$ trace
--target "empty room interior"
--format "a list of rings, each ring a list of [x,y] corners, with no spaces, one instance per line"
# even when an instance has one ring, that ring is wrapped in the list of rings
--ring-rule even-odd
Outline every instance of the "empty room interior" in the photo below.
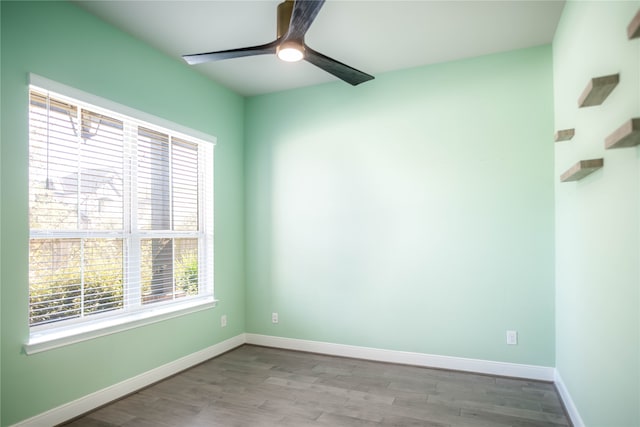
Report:
[[[576,427],[640,427],[640,114],[640,1],[284,1],[210,1],[150,1],[1,1],[0,290],[0,426],[51,426],[67,422],[124,397],[193,367],[191,377],[218,358],[281,354],[289,360],[341,360],[343,364],[383,362],[387,369],[435,369],[436,375],[470,374],[503,382],[519,379],[552,386],[562,401],[562,414]],[[417,420],[414,425],[561,425],[541,418],[509,424],[510,409],[494,404],[494,422],[481,423],[468,412],[433,423]],[[259,413],[262,404],[238,394],[236,404]],[[391,425],[380,408],[380,417],[343,425]],[[303,59],[292,63],[279,60],[290,43]],[[246,362],[251,369],[268,368],[259,358]],[[438,387],[421,395],[429,402],[438,398]],[[267,417],[262,425],[297,425]],[[287,387],[269,376],[267,385]],[[309,424],[323,419],[319,410]]]

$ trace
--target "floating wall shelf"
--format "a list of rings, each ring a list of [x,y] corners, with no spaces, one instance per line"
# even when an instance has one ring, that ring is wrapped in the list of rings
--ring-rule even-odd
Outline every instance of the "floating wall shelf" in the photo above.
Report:
[[[627,32],[629,40],[636,38],[640,38],[640,9],[627,27]]]
[[[604,161],[601,157],[600,159],[596,159],[584,160],[580,161],[574,165],[569,169],[561,175],[560,180],[563,182],[576,181],[581,179],[585,177],[603,166]]]
[[[575,130],[576,129],[572,128],[570,129],[566,129],[557,131],[555,134],[555,142],[567,141],[572,139],[575,134]]]
[[[582,93],[578,101],[578,106],[583,107],[594,106],[602,104],[619,82],[619,74],[609,75],[591,79],[589,83]]]
[[[605,139],[605,149],[631,147],[640,144],[640,118],[633,118],[626,122]]]

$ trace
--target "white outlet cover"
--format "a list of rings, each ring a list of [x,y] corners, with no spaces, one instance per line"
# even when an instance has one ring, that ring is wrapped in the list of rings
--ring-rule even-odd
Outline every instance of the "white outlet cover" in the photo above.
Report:
[[[222,315],[220,319],[221,327],[226,327],[227,325],[227,317],[226,315]]]
[[[272,315],[271,320],[272,318],[272,323],[277,324],[279,321],[279,317],[277,312],[273,312]]]
[[[518,337],[517,335],[517,331],[512,330],[508,330],[507,332],[506,330],[506,340],[508,345],[517,345]]]

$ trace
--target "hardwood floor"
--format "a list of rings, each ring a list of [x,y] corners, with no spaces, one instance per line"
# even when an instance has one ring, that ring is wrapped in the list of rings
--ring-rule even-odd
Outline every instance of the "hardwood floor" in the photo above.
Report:
[[[570,426],[554,386],[548,383],[350,359],[245,345],[88,414],[65,425],[77,427],[147,426],[162,427],[239,426],[259,427],[276,426],[413,426],[442,427],[446,426],[493,427],[515,426],[519,427]]]

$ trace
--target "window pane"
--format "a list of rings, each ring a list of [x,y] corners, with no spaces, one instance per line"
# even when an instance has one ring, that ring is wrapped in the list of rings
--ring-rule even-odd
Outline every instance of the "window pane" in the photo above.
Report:
[[[77,195],[77,172],[79,156],[79,139],[76,131],[79,125],[77,107],[48,97],[35,91],[30,93],[30,111],[29,170],[30,228],[64,230],[77,229],[78,224]]]
[[[119,309],[123,307],[123,239],[32,239],[30,243],[30,322],[31,326],[62,320],[86,316],[91,314]]]
[[[123,229],[123,122],[82,109],[80,121],[77,107],[37,92],[32,91],[30,95],[30,214],[30,225],[32,229],[66,230],[88,229],[97,230]]]
[[[176,297],[179,297],[198,294],[198,285],[199,281],[198,266],[198,239],[175,239],[174,245],[175,265]]]
[[[85,315],[119,309],[123,308],[123,239],[85,239],[83,251],[84,259],[84,302],[83,306]]]
[[[138,227],[143,230],[170,230],[170,169],[169,136],[140,126],[138,133],[138,193]]]
[[[198,230],[198,148],[196,144],[174,138],[173,141],[172,156],[173,178],[172,186],[173,206],[173,230],[184,231]]]
[[[94,229],[111,230],[123,228],[123,163],[124,159],[123,140],[123,123],[112,118],[86,110],[82,110],[82,142],[80,148],[81,157],[79,206],[80,210],[80,227],[84,229]]]
[[[165,238],[157,238],[155,239],[145,239],[141,240],[141,266],[142,288],[142,301],[144,304],[173,299],[173,239]]]
[[[32,239],[30,243],[29,283],[30,289],[30,313],[29,318],[31,326],[72,318],[79,317],[81,308],[81,239]]]

